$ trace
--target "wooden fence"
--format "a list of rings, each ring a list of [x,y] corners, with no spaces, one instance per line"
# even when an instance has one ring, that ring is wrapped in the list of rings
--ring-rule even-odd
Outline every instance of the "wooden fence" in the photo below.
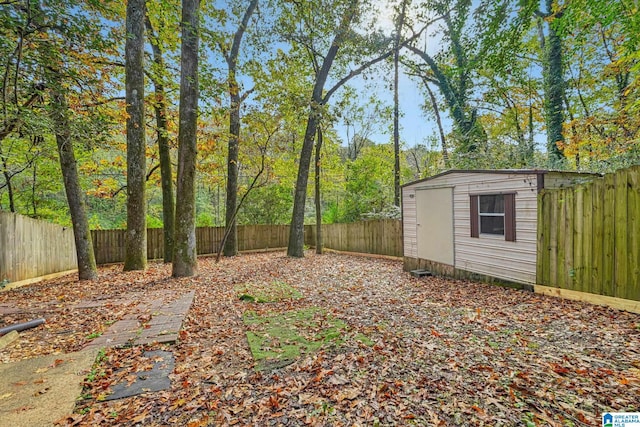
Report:
[[[323,224],[324,247],[336,250],[396,256],[402,256],[402,228],[399,220],[375,220],[348,224]],[[240,251],[259,250],[288,247],[289,225],[240,225],[238,229],[238,245]],[[92,237],[97,264],[105,264],[123,262],[125,254],[125,230],[92,230]],[[224,227],[201,227],[196,229],[197,252],[201,255],[217,253],[224,231]],[[164,254],[163,229],[147,229],[147,251],[149,259],[162,259]],[[305,244],[315,246],[316,232],[315,225],[305,225]]]
[[[0,282],[5,281],[14,282],[43,276],[54,273],[77,269],[77,264],[73,232],[71,228],[64,227],[12,213],[0,212]]]
[[[403,257],[402,228],[401,220],[370,220],[360,222],[344,224],[323,224],[323,242],[325,248],[343,251],[385,255]],[[305,243],[315,247],[316,237],[316,226],[306,226],[305,231]]]
[[[0,212],[0,282],[6,280],[13,282],[39,277],[50,274],[76,269],[77,263],[72,229],[15,214]],[[396,256],[402,256],[402,246],[401,223],[397,220],[375,220],[349,224],[333,224],[323,225],[325,247],[336,250]],[[261,250],[276,248],[284,248],[288,245],[289,225],[243,225],[238,227],[238,245],[240,251]],[[92,238],[96,260],[99,265],[123,262],[125,254],[125,230],[92,230]],[[196,229],[197,248],[198,254],[213,254],[217,252],[224,232],[223,227],[202,227]],[[147,236],[148,259],[162,259],[164,252],[163,229],[148,229]],[[308,224],[305,228],[305,244],[315,247],[316,227]]]
[[[640,301],[640,166],[636,166],[581,185],[557,190],[545,190],[539,195],[538,224],[537,282],[542,285],[633,300]]]
[[[240,251],[287,247],[288,241],[289,225],[243,225],[238,227],[238,245]],[[125,255],[125,230],[92,230],[92,237],[96,261],[99,265],[113,263],[123,262]],[[224,227],[198,227],[196,233],[197,254],[202,255],[218,253],[217,252],[224,233]],[[147,254],[149,259],[162,259],[164,255],[163,229],[147,229]]]

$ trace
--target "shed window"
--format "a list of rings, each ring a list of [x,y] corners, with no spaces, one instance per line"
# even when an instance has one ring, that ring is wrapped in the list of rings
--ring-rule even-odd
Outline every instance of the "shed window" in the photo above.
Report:
[[[515,241],[515,194],[491,194],[487,195],[471,195],[470,200],[471,226],[471,237],[478,237],[482,234],[505,236],[505,240],[510,241]]]

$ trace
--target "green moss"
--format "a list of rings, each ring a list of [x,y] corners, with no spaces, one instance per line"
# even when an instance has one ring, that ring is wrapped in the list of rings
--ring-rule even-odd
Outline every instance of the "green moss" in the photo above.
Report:
[[[270,303],[293,299],[298,299],[302,298],[302,294],[292,286],[282,281],[275,281],[271,283],[265,284],[247,283],[237,287],[235,289],[239,299],[246,302]]]
[[[369,338],[365,335],[361,333],[357,333],[355,337],[355,339],[361,342],[365,345],[370,347],[374,345],[375,343]]]
[[[322,310],[314,308],[288,312],[259,315],[252,311],[247,311],[243,316],[244,323],[248,328],[247,339],[258,370],[266,370],[288,365],[294,361],[302,355],[314,352],[324,346],[340,344],[342,335],[346,329],[346,325],[342,320],[332,317]]]

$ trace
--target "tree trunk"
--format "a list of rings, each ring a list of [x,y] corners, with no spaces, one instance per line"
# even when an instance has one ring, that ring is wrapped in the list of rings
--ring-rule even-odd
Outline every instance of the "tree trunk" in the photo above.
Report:
[[[237,68],[237,60],[242,39],[250,18],[257,6],[259,0],[251,0],[246,10],[241,23],[235,33],[230,52],[225,55],[228,67],[228,82],[230,101],[229,134],[227,166],[227,177],[225,227],[229,229],[224,249],[224,256],[235,256],[238,252],[236,212],[237,207],[239,147],[240,129],[240,108],[242,101],[236,76]]]
[[[169,140],[168,136],[167,113],[166,96],[163,84],[155,85],[156,100],[155,109],[159,155],[161,178],[162,193],[163,215],[164,262],[168,263],[172,261],[172,257],[174,245],[175,215],[175,209],[172,170]]]
[[[564,142],[563,130],[564,114],[563,108],[564,90],[564,82],[562,58],[562,42],[560,37],[556,32],[550,23],[548,29],[549,33],[546,41],[544,44],[544,53],[545,57],[544,66],[545,102],[544,101],[545,113],[545,118],[547,129],[547,148],[550,166],[555,167],[560,166],[563,162],[565,158],[561,147]],[[547,13],[551,13],[553,4],[553,0],[546,0]]]
[[[172,276],[177,277],[193,276],[197,273],[197,253],[195,229],[195,190],[197,143],[198,83],[199,8],[200,0],[182,0],[182,7],[181,77],[179,115],[179,132],[178,141],[179,145],[177,187],[175,243]]]
[[[156,118],[157,136],[161,176],[163,213],[164,263],[172,262],[174,245],[175,215],[175,209],[172,172],[167,114],[167,100],[162,76],[155,76],[152,80],[154,84],[155,98],[154,110]],[[161,74],[165,68],[160,41],[154,32],[150,21],[147,16],[145,20],[148,34],[150,38],[154,57],[154,62]]]
[[[13,190],[13,186],[11,182],[11,176],[8,172],[6,168],[6,162],[4,166],[5,168],[3,174],[5,178],[6,186],[8,191],[9,205],[10,212],[16,213],[15,207],[14,194]]]
[[[145,0],[127,0],[126,27],[127,36],[125,48],[125,67],[127,118],[126,128],[127,138],[127,226],[125,243],[126,247],[124,267],[124,271],[145,270],[147,263],[146,208],[145,192],[146,178],[145,127],[144,114],[144,71],[143,67]]]
[[[396,25],[396,33],[394,43],[394,109],[393,118],[394,160],[394,202],[395,206],[400,206],[400,147],[399,124],[399,63],[400,43],[402,31],[402,27],[404,23],[406,6],[406,1],[402,0],[401,12]]]
[[[90,230],[84,202],[84,194],[80,186],[78,173],[71,136],[70,125],[67,115],[68,107],[66,99],[59,89],[57,84],[52,84],[52,105],[51,114],[55,129],[56,139],[62,174],[73,227],[79,276],[79,280],[94,280],[98,277]]]
[[[315,152],[315,197],[316,221],[316,254],[323,254],[322,214],[321,193],[321,150],[323,142],[323,135],[321,127],[318,125],[317,132],[317,138]]]
[[[33,212],[33,217],[37,219],[37,204],[36,200],[37,178],[37,163],[34,163],[33,168],[32,178],[31,197],[31,201]]]
[[[440,114],[436,99],[434,94],[427,82],[425,80],[425,86],[429,95],[433,110],[435,115],[439,133],[442,149],[442,155],[445,168],[449,168],[450,164],[449,159],[448,148],[444,131]]]
[[[227,167],[227,180],[225,210],[225,227],[229,230],[227,239],[224,248],[224,256],[234,256],[238,253],[236,213],[238,189],[238,172],[239,150],[240,120],[240,98],[238,84],[235,75],[235,63],[233,69],[229,68],[229,88],[230,102],[229,133]]]
[[[291,257],[304,257],[304,220],[306,196],[311,157],[313,149],[314,139],[320,118],[322,107],[330,93],[323,98],[324,87],[339,48],[343,43],[356,12],[358,0],[351,0],[350,5],[342,20],[330,47],[316,76],[310,104],[310,110],[301,152],[294,196],[294,204],[288,246],[287,255]]]

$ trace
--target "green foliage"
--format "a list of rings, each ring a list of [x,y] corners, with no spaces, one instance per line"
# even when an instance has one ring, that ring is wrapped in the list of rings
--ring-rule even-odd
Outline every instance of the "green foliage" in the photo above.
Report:
[[[275,183],[254,189],[247,198],[238,216],[238,222],[241,224],[284,224],[290,222],[291,208],[293,200],[290,186]]]
[[[537,22],[535,12],[543,5],[538,1],[504,2],[458,0],[410,1],[403,41],[436,16],[427,29],[437,45],[428,45],[429,61],[408,48],[401,50],[405,67],[433,90],[444,123],[450,168],[547,168],[544,80],[538,22],[546,41],[552,28],[561,38],[565,97],[561,102],[565,120],[559,129],[565,141],[560,147],[567,159],[562,168],[606,172],[640,162],[640,35],[640,19],[636,4],[579,0],[552,4],[548,16]],[[71,225],[49,112],[49,88],[42,86],[48,65],[59,65],[63,90],[70,103],[70,126],[91,227],[105,229],[126,227],[126,165],[123,103],[117,99],[125,89],[122,67],[124,43],[124,3],[113,1],[28,2],[21,0],[0,7],[1,100],[0,151],[0,209]],[[238,214],[239,224],[287,224],[290,220],[297,172],[314,80],[343,14],[352,3],[340,0],[317,0],[306,2],[261,2],[248,27],[239,59],[240,90],[254,89],[242,106],[238,198],[245,194],[253,178],[263,171]],[[374,145],[374,136],[386,132],[391,122],[382,87],[359,82],[332,94],[333,102],[314,105],[324,133],[321,179],[324,223],[392,216],[392,147]],[[230,46],[232,34],[246,8],[246,2],[234,1],[225,4],[202,4],[203,42],[200,86],[203,96],[198,123],[198,182],[196,200],[197,226],[221,226],[225,216],[226,143],[228,139],[227,68],[221,53]],[[155,80],[163,82],[168,102],[168,134],[174,166],[177,162],[176,149],[179,70],[179,0],[151,0],[147,2],[149,21],[167,63],[163,66],[146,60],[148,92]],[[392,31],[374,23],[376,2],[361,2],[327,79],[324,94],[345,75],[390,46]],[[429,136],[419,145],[403,148],[401,173],[403,183],[433,175],[445,169],[439,141]],[[147,98],[147,221],[152,227],[163,223],[157,148],[152,96]],[[304,219],[314,222],[313,207],[307,206]],[[386,71],[373,70],[364,77],[377,78]],[[424,37],[415,40],[414,47],[424,49]],[[347,129],[345,142],[335,129]],[[428,97],[425,112],[433,113]]]
[[[382,212],[393,204],[393,146],[389,144],[382,144],[363,148],[359,158],[347,164],[346,181],[346,190],[342,221],[351,222],[363,219],[369,213]]]
[[[303,355],[314,352],[324,346],[340,344],[342,333],[346,330],[346,325],[342,320],[337,319],[317,308],[309,308],[296,311],[281,313],[268,313],[261,315],[251,311],[244,312],[243,321],[248,328],[247,335],[248,342],[258,370],[266,370],[288,365]]]

